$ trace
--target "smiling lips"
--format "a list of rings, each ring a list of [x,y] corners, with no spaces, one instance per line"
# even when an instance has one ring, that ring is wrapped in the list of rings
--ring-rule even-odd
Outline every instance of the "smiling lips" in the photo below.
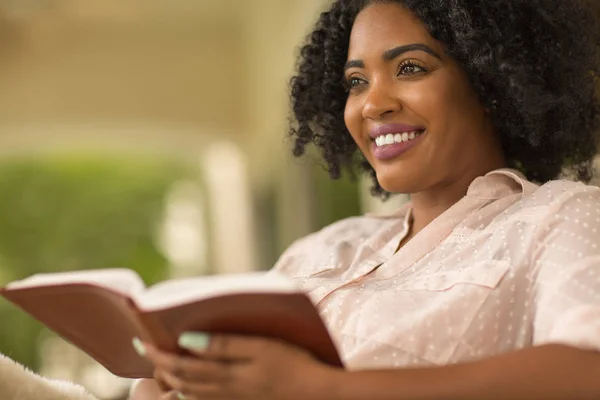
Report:
[[[425,128],[416,126],[401,124],[395,124],[391,125],[384,125],[374,128],[370,133],[371,138],[373,139],[372,146],[373,155],[380,160],[389,160],[397,157],[416,145],[425,132]]]

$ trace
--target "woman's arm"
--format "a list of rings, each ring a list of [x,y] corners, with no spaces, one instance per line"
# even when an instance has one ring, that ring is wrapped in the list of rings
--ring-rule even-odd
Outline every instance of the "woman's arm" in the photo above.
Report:
[[[296,400],[309,398],[313,400],[542,400],[600,400],[600,353],[558,345],[546,345],[474,362],[441,367],[370,371],[349,371],[328,367],[314,360],[302,350],[281,342],[267,339],[219,335],[212,338],[209,346],[205,340],[185,346],[197,359],[162,352],[148,345],[147,355],[164,378],[166,384],[185,395],[200,398],[210,397],[231,400],[250,398],[259,398],[265,400]]]
[[[487,400],[587,400],[600,399],[600,353],[556,345],[547,345],[475,362],[452,366],[433,368],[362,372],[336,372],[329,386],[332,396],[326,397],[330,399],[351,400]]]

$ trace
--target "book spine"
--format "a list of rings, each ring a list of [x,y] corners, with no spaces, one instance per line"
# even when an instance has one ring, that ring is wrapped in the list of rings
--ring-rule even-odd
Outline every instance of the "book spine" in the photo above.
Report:
[[[175,352],[179,350],[177,344],[177,338],[172,338],[167,329],[157,321],[157,320],[147,313],[143,311],[137,306],[133,300],[130,300],[132,310],[137,322],[138,326],[140,326],[140,331],[144,333],[144,337],[139,338],[163,350]]]

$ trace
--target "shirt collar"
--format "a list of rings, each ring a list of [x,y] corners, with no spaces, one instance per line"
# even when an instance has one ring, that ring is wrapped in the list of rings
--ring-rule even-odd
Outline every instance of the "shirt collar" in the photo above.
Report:
[[[528,195],[534,192],[539,187],[530,181],[520,172],[516,170],[507,168],[492,171],[473,180],[467,191],[466,197],[494,200],[517,194]],[[368,213],[366,216],[378,218],[394,218],[403,217],[406,219],[410,218],[410,212],[412,208],[411,202],[409,201],[396,210],[390,213]]]
[[[470,185],[467,192],[467,197],[472,197],[492,199],[497,199],[516,194],[528,195],[532,193],[536,190],[538,186],[528,181],[524,175],[518,171],[513,169],[504,168],[492,171],[483,176],[477,177]]]

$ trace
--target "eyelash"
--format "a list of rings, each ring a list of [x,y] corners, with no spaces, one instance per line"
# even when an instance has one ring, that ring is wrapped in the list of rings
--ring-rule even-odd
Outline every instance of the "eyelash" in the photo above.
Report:
[[[418,62],[414,60],[406,60],[399,65],[396,73],[396,77],[413,75],[419,73],[423,73],[428,72],[426,68]],[[346,79],[344,83],[345,88],[349,91],[355,88],[365,81],[364,79],[356,77],[351,77]],[[407,68],[419,69],[419,71],[408,72],[403,74],[402,71]]]
[[[426,67],[421,64],[417,61],[413,60],[408,60],[403,62],[399,65],[398,70],[395,76],[399,76],[401,71],[405,68],[409,67],[416,68],[420,69],[422,71],[414,72],[410,73],[411,75],[416,73],[423,72],[427,72]]]

